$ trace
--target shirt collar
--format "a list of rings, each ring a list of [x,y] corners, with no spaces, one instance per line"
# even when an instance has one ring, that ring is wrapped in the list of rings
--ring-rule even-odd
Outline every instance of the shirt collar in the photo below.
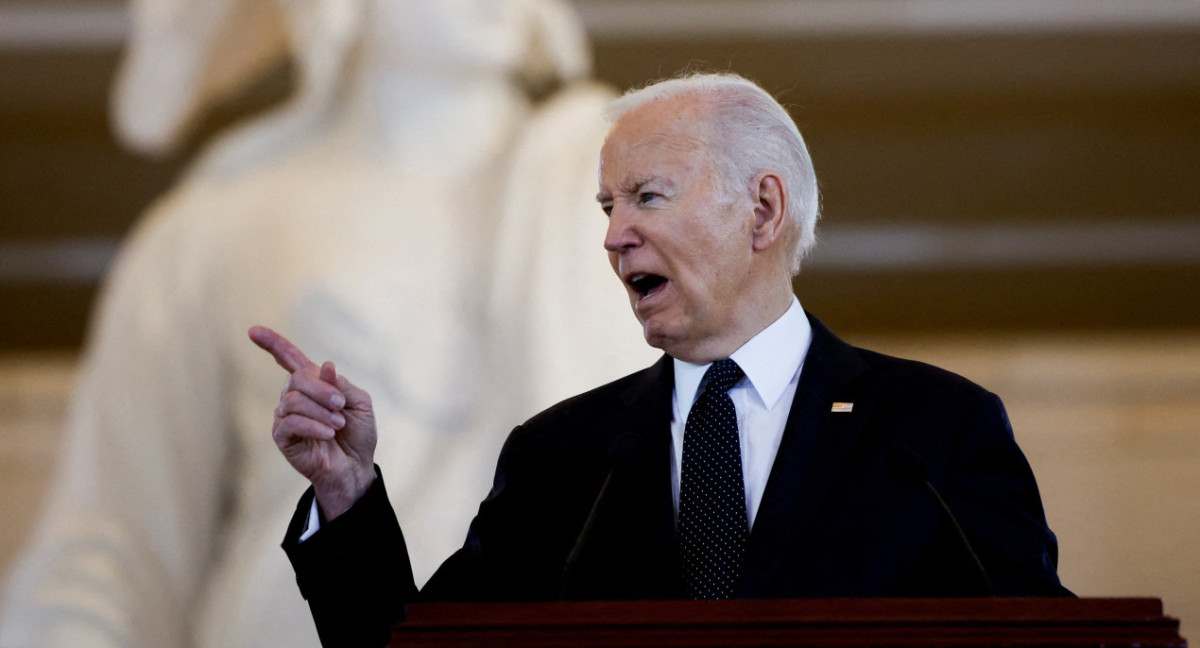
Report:
[[[797,298],[793,296],[792,304],[786,312],[772,324],[752,338],[730,356],[743,370],[751,386],[757,393],[768,410],[774,408],[791,381],[798,373],[811,342],[812,332],[811,326]],[[674,363],[676,396],[681,404],[687,404],[687,410],[694,403],[701,380],[711,363],[697,365],[673,358]]]

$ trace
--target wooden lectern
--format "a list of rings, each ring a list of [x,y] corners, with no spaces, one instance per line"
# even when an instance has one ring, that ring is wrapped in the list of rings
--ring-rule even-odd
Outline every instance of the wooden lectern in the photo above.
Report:
[[[853,599],[533,603],[471,604],[414,604],[408,607],[407,619],[393,628],[392,647],[456,647],[460,648],[549,647],[597,648],[636,647],[895,647],[954,646],[1186,648],[1177,620],[1164,616],[1160,599],[977,598],[969,599]]]

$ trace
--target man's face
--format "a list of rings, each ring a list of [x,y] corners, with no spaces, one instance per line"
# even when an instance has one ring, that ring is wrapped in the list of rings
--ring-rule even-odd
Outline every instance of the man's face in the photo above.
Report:
[[[653,102],[623,116],[612,129],[601,152],[599,201],[610,217],[605,244],[613,267],[625,286],[648,343],[684,361],[707,362],[709,353],[726,337],[739,335],[739,318],[754,271],[751,240],[754,216],[748,196],[724,196],[715,172],[707,134],[707,107],[693,96]]]

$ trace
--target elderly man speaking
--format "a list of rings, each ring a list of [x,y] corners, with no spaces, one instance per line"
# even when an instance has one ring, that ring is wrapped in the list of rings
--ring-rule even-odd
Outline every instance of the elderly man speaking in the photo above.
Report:
[[[999,398],[962,378],[933,367],[851,347],[801,309],[790,281],[813,242],[818,205],[815,175],[801,135],[782,107],[757,85],[734,75],[698,75],[654,84],[621,97],[609,108],[613,126],[601,152],[599,201],[609,220],[605,247],[649,344],[666,352],[656,365],[551,407],[513,430],[499,458],[492,490],[481,504],[462,549],[449,558],[419,593],[413,585],[404,541],[372,459],[377,435],[369,397],[327,362],[319,366],[274,331],[256,326],[250,336],[291,374],[274,419],[273,437],[288,461],[312,482],[283,542],[325,643],[384,643],[407,601],[892,596],[1069,595],[1056,576],[1056,539],[1047,526],[1033,475],[1016,443]]]

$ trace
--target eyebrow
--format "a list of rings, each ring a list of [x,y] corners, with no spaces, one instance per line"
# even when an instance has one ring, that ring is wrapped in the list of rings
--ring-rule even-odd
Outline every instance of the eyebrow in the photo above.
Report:
[[[637,177],[620,185],[620,192],[628,194],[636,194],[646,185],[656,182],[660,182],[667,186],[671,186],[671,183],[663,178],[655,175],[646,175]],[[602,191],[596,195],[596,200],[602,203],[612,199],[611,195]]]
[[[655,182],[659,182],[663,180],[657,176],[651,175],[644,175],[636,178],[629,182],[624,189],[626,193],[635,194],[639,191],[646,185]]]

